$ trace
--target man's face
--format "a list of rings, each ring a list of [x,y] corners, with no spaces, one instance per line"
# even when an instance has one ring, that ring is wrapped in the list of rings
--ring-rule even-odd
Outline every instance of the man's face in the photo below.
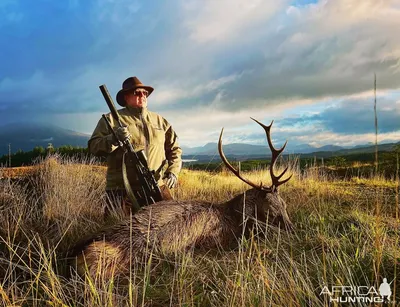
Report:
[[[147,107],[147,99],[148,93],[145,89],[139,88],[132,92],[125,94],[125,98],[126,104],[132,107],[140,108],[141,107]]]

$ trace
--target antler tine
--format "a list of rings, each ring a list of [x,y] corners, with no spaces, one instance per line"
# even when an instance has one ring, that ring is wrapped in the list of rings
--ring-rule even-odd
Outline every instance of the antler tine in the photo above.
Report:
[[[253,118],[250,118],[253,120],[263,127],[266,133],[267,139],[272,155],[270,169],[270,175],[272,180],[272,184],[271,189],[275,189],[276,190],[278,186],[288,181],[292,176],[292,175],[286,179],[282,181],[278,180],[284,175],[288,168],[285,169],[281,174],[277,176],[275,175],[273,170],[276,162],[281,153],[283,152],[287,144],[287,140],[284,144],[280,149],[277,149],[273,146],[271,138],[270,131],[273,123],[273,119],[270,125],[267,126],[265,125]]]
[[[261,126],[263,127],[266,133],[268,143],[270,148],[273,153],[276,152],[279,154],[280,153],[283,151],[285,147],[287,142],[279,149],[276,149],[273,145],[271,139],[270,132],[272,125],[274,121],[272,120],[270,125],[267,126],[255,119],[251,117],[250,118],[256,122]]]
[[[294,174],[291,175],[287,178],[282,181],[278,182],[278,184],[274,186],[276,187],[276,188],[280,185],[285,183],[291,179],[293,175]]]
[[[276,177],[278,180],[285,174],[288,169],[288,167],[286,167],[279,176],[276,176]]]
[[[234,168],[228,161],[223,152],[222,147],[222,137],[224,128],[222,128],[219,139],[218,146],[218,150],[221,158],[224,163],[228,169],[229,169],[240,179],[244,182],[255,188],[259,190],[261,189],[265,190],[265,189],[262,185],[258,185],[246,179],[241,176],[239,171]]]

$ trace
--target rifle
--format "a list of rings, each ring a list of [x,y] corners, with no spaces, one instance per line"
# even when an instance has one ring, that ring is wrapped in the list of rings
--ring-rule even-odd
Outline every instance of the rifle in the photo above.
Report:
[[[118,141],[118,146],[124,150],[123,163],[123,174],[126,191],[134,206],[135,210],[141,209],[135,197],[131,188],[126,174],[125,155],[126,154],[128,159],[134,167],[146,200],[147,205],[163,200],[160,188],[154,176],[155,172],[154,170],[150,170],[148,166],[146,157],[143,151],[144,150],[136,151],[128,139],[120,140],[111,125],[107,117],[103,114],[102,116],[115,137]],[[115,121],[116,121],[119,127],[123,127],[118,113],[107,89],[106,85],[100,85],[99,87]]]

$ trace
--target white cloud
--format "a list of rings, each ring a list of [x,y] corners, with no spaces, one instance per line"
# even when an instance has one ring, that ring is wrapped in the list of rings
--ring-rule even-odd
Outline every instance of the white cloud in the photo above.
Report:
[[[230,97],[235,97],[237,102],[243,99],[243,88],[254,87],[253,94],[248,103],[254,105],[263,98],[270,99],[297,97],[311,98],[338,97],[345,95],[362,93],[373,87],[373,72],[378,73],[378,90],[399,88],[400,66],[400,36],[393,35],[393,30],[400,27],[400,9],[394,6],[395,1],[379,1],[365,0],[361,5],[358,1],[336,0],[334,1],[321,1],[316,4],[290,8],[286,17],[278,20],[282,25],[278,31],[270,27],[270,31],[259,36],[260,44],[253,44],[251,49],[255,56],[235,63],[235,67],[247,69],[251,66],[253,73],[248,75],[244,83],[235,82],[224,88],[226,95],[226,108],[235,109],[236,105],[231,103]],[[246,52],[245,48],[239,48],[238,53]],[[264,27],[270,26],[267,21]],[[237,38],[236,43],[241,43]]]
[[[275,101],[276,105],[272,106],[265,103],[235,112],[229,112],[212,105],[208,107],[200,106],[193,109],[187,109],[178,113],[174,111],[165,111],[159,112],[168,119],[178,133],[181,143],[185,146],[197,146],[212,142],[217,142],[221,127],[225,128],[224,143],[238,142],[251,143],[260,143],[264,142],[263,130],[249,118],[253,117],[267,125],[274,119],[273,133],[272,138],[278,142],[278,146],[287,139],[290,144],[298,144],[307,143],[316,146],[321,146],[329,144],[348,146],[368,143],[374,140],[373,125],[373,103],[372,96],[364,95],[343,97],[340,101],[328,99],[322,101],[306,99],[307,100]],[[381,95],[381,98],[378,102],[378,123],[390,125],[394,113],[399,113],[398,104],[394,103],[398,91],[393,91]],[[386,133],[379,131],[379,142],[387,142],[400,139],[400,130]],[[352,132],[349,117],[356,119],[355,123],[360,126],[357,134]],[[348,129],[346,133],[330,131],[334,127],[341,129]],[[305,116],[304,120],[291,122],[290,117],[300,119]],[[308,116],[317,115],[317,119],[308,120]]]
[[[199,43],[220,43],[234,39],[242,39],[249,35],[254,26],[274,16],[283,6],[287,1],[242,0],[205,0],[201,1],[195,0],[185,1],[183,3],[185,18],[184,24],[189,30],[191,39]]]
[[[336,40],[335,48],[341,53],[340,62],[344,65],[351,60],[354,65],[362,64],[370,60],[399,58],[400,52],[400,37],[392,35],[394,30],[400,26],[400,9],[395,5],[397,1],[392,0],[382,1],[367,0],[363,1],[351,0],[323,0],[315,4],[302,7],[290,7],[287,11],[289,22],[285,29],[288,38],[279,47],[279,51],[292,54],[298,52],[299,48],[304,49],[319,43],[332,39]],[[348,45],[353,46],[347,49]]]
[[[375,133],[361,134],[349,134],[345,135],[328,132],[322,132],[320,133],[314,133],[298,137],[297,140],[300,142],[307,143],[314,146],[319,147],[325,145],[330,145],[347,146],[362,145],[375,142]],[[382,134],[378,134],[378,144],[398,141],[400,138],[400,131],[398,132],[394,132]]]
[[[223,77],[203,83],[198,84],[194,85],[190,84],[186,84],[182,82],[178,82],[160,85],[151,97],[158,105],[162,105],[168,103],[195,97],[209,93],[217,90],[221,87],[237,80],[241,77],[242,74],[233,74],[228,76]]]
[[[210,142],[217,142],[220,131],[224,127],[225,130],[224,143],[236,142],[239,136],[242,142],[251,143],[255,141],[253,138],[247,138],[247,135],[258,134],[264,134],[263,129],[249,118],[252,117],[268,125],[274,119],[274,133],[282,135],[281,131],[288,132],[279,124],[279,119],[283,118],[287,110],[293,107],[289,102],[288,104],[278,105],[273,108],[265,104],[263,106],[244,109],[233,113],[219,109],[214,106],[199,106],[195,108],[183,110],[179,112],[171,111],[164,111],[160,112],[172,125],[179,137],[180,142],[185,146],[196,146],[203,145]],[[282,133],[288,135],[291,133]],[[263,136],[261,140],[265,140]]]

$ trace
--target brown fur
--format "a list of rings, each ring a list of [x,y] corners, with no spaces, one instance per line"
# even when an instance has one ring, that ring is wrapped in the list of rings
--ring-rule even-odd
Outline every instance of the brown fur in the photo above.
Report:
[[[86,266],[91,276],[95,276],[99,273],[108,278],[114,275],[122,275],[129,272],[130,264],[139,261],[147,249],[157,254],[169,255],[192,248],[210,249],[215,247],[228,248],[237,244],[237,239],[247,229],[243,229],[243,217],[247,218],[251,221],[256,219],[262,222],[270,221],[270,222],[291,228],[291,223],[286,212],[286,205],[277,192],[272,193],[251,189],[225,203],[218,204],[196,201],[164,201],[145,207],[136,214],[105,230],[75,247],[76,265],[79,274],[83,274]],[[251,227],[251,223],[246,223],[247,227]]]

